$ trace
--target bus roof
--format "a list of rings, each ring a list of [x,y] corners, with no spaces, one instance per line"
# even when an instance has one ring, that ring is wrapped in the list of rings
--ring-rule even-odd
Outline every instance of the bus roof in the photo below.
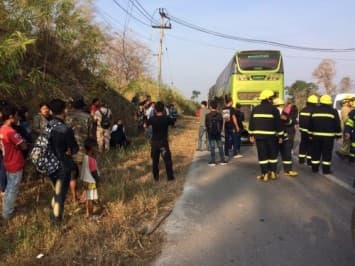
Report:
[[[280,54],[282,53],[278,50],[244,50],[240,51],[237,51],[236,54],[251,53],[256,53],[265,52],[276,53]]]

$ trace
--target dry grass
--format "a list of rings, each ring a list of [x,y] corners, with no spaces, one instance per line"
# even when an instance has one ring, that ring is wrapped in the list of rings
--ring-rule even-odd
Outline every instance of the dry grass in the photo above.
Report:
[[[170,130],[170,142],[173,158],[176,181],[168,182],[164,179],[158,183],[152,181],[149,145],[138,139],[135,145],[126,152],[111,151],[101,156],[99,164],[103,181],[99,191],[100,203],[96,205],[96,210],[100,215],[99,222],[88,221],[84,217],[85,209],[84,205],[74,206],[66,204],[64,224],[61,228],[51,226],[49,219],[49,211],[48,206],[51,193],[51,187],[47,181],[28,179],[22,186],[18,202],[19,212],[17,216],[9,222],[1,221],[0,252],[2,256],[0,264],[7,265],[147,265],[160,251],[164,235],[158,230],[149,235],[155,226],[173,207],[177,198],[181,193],[185,177],[188,167],[191,162],[196,145],[197,122],[191,117],[184,117],[179,122],[176,128]],[[39,253],[44,253],[43,259],[35,259]],[[166,177],[163,169],[160,177]],[[161,162],[161,169],[165,168]],[[27,176],[32,175],[27,171]]]

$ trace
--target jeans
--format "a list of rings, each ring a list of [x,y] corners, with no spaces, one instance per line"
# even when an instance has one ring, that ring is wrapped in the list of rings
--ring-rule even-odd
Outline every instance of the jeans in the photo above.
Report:
[[[230,155],[229,153],[233,146],[233,155],[235,155],[237,154],[236,143],[236,135],[234,130],[230,129],[225,129],[225,146],[224,153],[225,151],[225,156],[229,156]]]
[[[225,161],[224,153],[223,149],[223,145],[221,139],[221,137],[217,137],[215,138],[211,137],[208,139],[209,143],[210,150],[211,156],[211,162],[216,162],[215,153],[215,143],[216,143],[218,148],[221,161]]]
[[[207,149],[208,149],[208,145],[209,146],[207,142],[207,134],[205,126],[201,126],[199,127],[198,138],[198,146],[197,148],[198,150],[202,150],[202,144],[204,136],[205,136],[206,140],[205,138],[205,144]]]
[[[15,204],[17,197],[19,186],[23,176],[23,170],[13,173],[11,173],[7,172],[7,185],[5,190],[5,194],[3,200],[3,207],[2,214],[4,219],[10,219],[14,211],[15,205]]]
[[[241,143],[241,135],[240,131],[238,132],[233,133],[235,134],[234,147],[234,155],[236,155],[240,153]]]
[[[147,140],[151,140],[152,136],[152,127],[150,124],[146,129],[145,136]]]
[[[153,176],[156,181],[160,180],[159,179],[159,163],[160,155],[163,159],[165,164],[166,172],[168,180],[174,180],[173,167],[171,153],[168,142],[166,141],[151,141],[151,148],[152,168]]]

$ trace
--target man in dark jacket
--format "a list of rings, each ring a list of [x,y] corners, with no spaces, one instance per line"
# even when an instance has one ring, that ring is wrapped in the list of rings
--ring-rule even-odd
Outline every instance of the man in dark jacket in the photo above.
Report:
[[[277,98],[273,100],[274,107],[275,105],[280,113],[282,130],[284,131],[282,138],[282,143],[279,145],[282,162],[285,175],[291,176],[293,177],[299,174],[295,171],[293,169],[292,150],[294,141],[295,131],[295,124],[297,120],[297,112],[291,112],[291,108],[284,107],[284,102],[281,98]]]
[[[231,148],[233,147],[233,157],[237,155],[236,137],[238,136],[235,134],[240,132],[240,130],[235,110],[232,106],[233,102],[232,103],[232,98],[227,97],[226,100],[226,104],[224,108],[222,110],[222,114],[224,122],[224,127],[225,145],[224,147],[225,157],[229,157]]]
[[[348,118],[346,121],[344,131],[344,138],[345,140],[350,142],[349,160],[350,162],[354,162],[355,160],[355,109],[348,114]]]
[[[300,165],[301,164],[305,164],[307,158],[307,163],[310,167],[311,163],[311,146],[312,148],[311,140],[309,137],[309,122],[312,114],[317,106],[318,102],[318,97],[315,95],[310,95],[307,99],[306,107],[305,107],[300,111],[299,116],[299,130],[301,134],[301,139],[299,147],[299,154],[298,156]]]
[[[59,99],[53,99],[49,104],[50,109],[54,117],[49,123],[49,126],[54,126],[50,135],[49,144],[54,154],[60,162],[59,169],[53,174],[50,177],[52,183],[55,191],[51,204],[52,209],[51,218],[54,223],[60,223],[63,215],[65,198],[68,190],[71,177],[71,171],[75,166],[72,156],[78,152],[79,148],[74,136],[73,130],[64,123],[64,121],[66,114],[66,106],[65,102]]]
[[[274,94],[274,92],[270,90],[265,90],[261,92],[259,99],[261,100],[260,105],[256,106],[252,111],[249,126],[250,140],[252,143],[256,142],[259,164],[261,168],[261,175],[257,176],[257,179],[261,179],[267,182],[269,178],[273,179],[277,179],[276,169],[277,167],[278,147],[282,142],[282,137],[284,133],[282,130],[280,116],[279,112],[276,107],[272,105]]]
[[[152,126],[151,149],[151,155],[153,163],[152,168],[154,180],[159,181],[159,159],[161,154],[164,161],[167,175],[168,181],[174,180],[173,167],[172,159],[168,141],[168,127],[173,125],[174,123],[172,118],[164,114],[165,107],[163,103],[159,101],[155,105],[155,115],[148,119],[144,126],[146,129],[148,126]]]
[[[332,100],[331,96],[326,94],[320,97],[320,105],[316,108],[312,114],[310,119],[309,130],[310,137],[312,138],[312,170],[315,174],[319,171],[319,167],[322,162],[322,166],[323,174],[331,174],[331,162],[333,150],[334,140],[336,138],[340,138],[342,135],[340,121],[338,113],[332,106]]]
[[[215,153],[215,145],[216,143],[219,151],[220,159],[219,165],[225,165],[226,163],[222,145],[221,136],[223,124],[223,118],[221,114],[217,110],[217,104],[214,100],[210,102],[210,107],[211,111],[206,115],[205,122],[207,133],[210,151],[211,155],[211,159],[209,163],[207,164],[210,166],[216,166]]]

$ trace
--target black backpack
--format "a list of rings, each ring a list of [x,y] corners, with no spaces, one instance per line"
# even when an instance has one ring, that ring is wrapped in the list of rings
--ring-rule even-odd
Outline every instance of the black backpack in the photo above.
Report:
[[[212,114],[211,115],[208,125],[207,124],[208,129],[208,133],[213,136],[218,136],[222,131],[221,125],[223,121],[223,120],[222,116],[218,113],[217,112]]]
[[[59,168],[60,162],[54,153],[52,149],[49,141],[51,133],[53,129],[62,123],[58,121],[50,121],[42,134],[38,137],[34,143],[32,150],[30,154],[30,158],[35,167],[38,172],[43,173],[47,175],[50,175],[56,172]]]
[[[111,115],[109,114],[109,110],[107,109],[106,113],[103,113],[100,108],[100,110],[99,111],[101,115],[101,122],[100,124],[103,129],[108,129],[110,127],[111,123]]]

